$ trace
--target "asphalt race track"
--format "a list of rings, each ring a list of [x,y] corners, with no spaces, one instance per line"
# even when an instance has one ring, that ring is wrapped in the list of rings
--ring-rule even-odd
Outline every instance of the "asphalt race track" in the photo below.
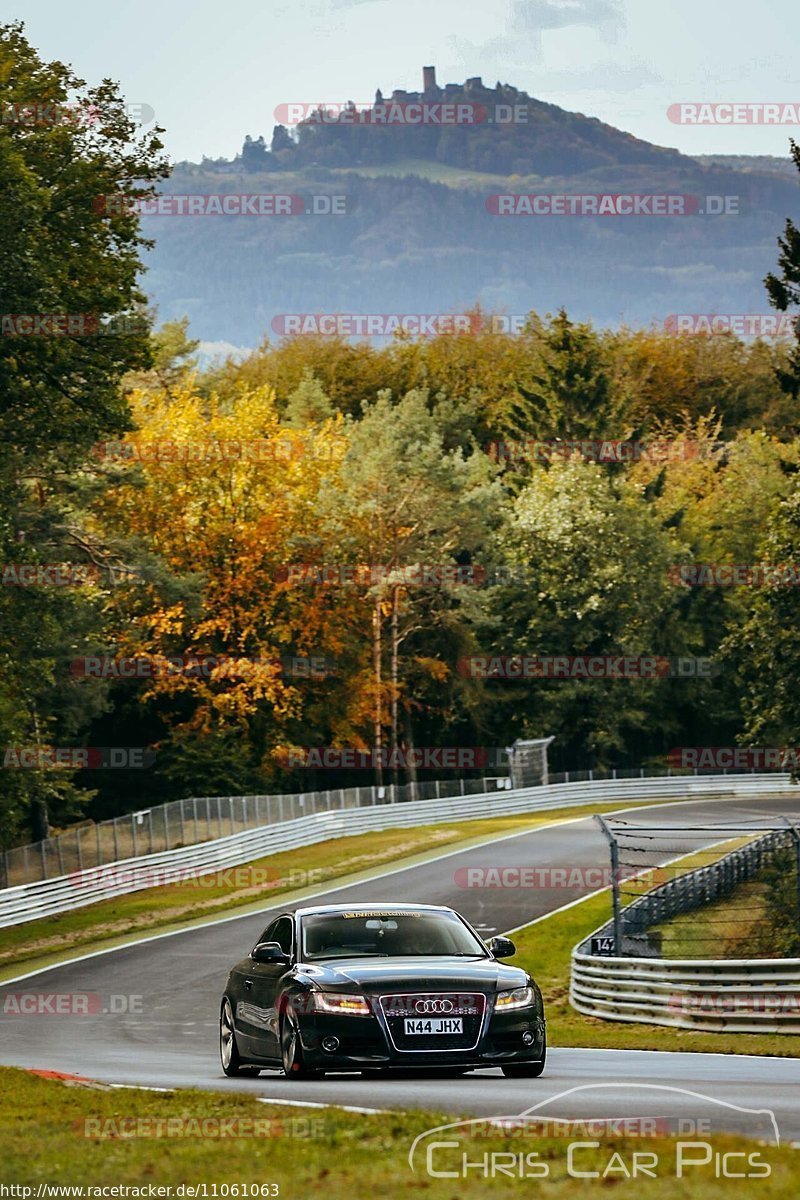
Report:
[[[305,1083],[285,1080],[277,1070],[250,1080],[225,1080],[218,1060],[217,1025],[220,997],[229,967],[246,953],[281,905],[64,964],[0,987],[0,1060],[5,1064],[77,1074],[104,1081],[167,1088],[184,1086],[243,1091],[271,1099],[345,1104],[372,1109],[423,1107],[477,1116],[518,1114],[537,1105],[537,1115],[552,1117],[651,1116],[711,1119],[712,1129],[729,1128],[770,1136],[770,1118],[738,1110],[773,1110],[782,1141],[800,1141],[800,1060],[706,1054],[550,1048],[545,1076],[537,1080],[506,1079],[495,1068],[455,1078],[333,1076]],[[319,893],[317,899],[379,903],[409,901],[452,904],[485,935],[512,930],[594,889],[471,889],[460,886],[459,868],[471,866],[608,866],[607,842],[593,821],[581,820],[457,852],[368,881]],[[702,801],[621,810],[640,823],[675,825],[677,846],[682,826],[701,823],[757,822],[800,811],[798,800]],[[80,1016],[9,1014],[4,1002],[7,993],[88,993],[99,998],[97,1012]],[[110,997],[139,997],[136,1013],[101,1011],[116,1004]]]

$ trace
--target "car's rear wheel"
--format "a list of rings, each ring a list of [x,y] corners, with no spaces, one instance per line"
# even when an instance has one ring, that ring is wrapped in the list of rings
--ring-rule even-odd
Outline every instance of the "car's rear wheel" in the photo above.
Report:
[[[237,1043],[231,1005],[226,997],[222,1005],[220,1016],[220,1057],[224,1074],[229,1077],[254,1076],[259,1074],[259,1068],[242,1066]]]
[[[517,1063],[509,1064],[501,1068],[504,1076],[511,1078],[534,1078],[538,1077],[543,1073],[546,1062],[546,1042],[543,1046],[541,1059],[530,1062]]]
[[[284,1074],[288,1079],[299,1080],[315,1078],[322,1073],[309,1068],[306,1064],[303,1055],[297,1017],[290,1005],[281,1019],[280,1033],[281,1055]]]

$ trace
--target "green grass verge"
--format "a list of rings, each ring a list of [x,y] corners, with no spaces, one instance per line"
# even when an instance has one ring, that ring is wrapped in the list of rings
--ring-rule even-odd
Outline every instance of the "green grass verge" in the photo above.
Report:
[[[208,1197],[214,1197],[212,1185],[276,1185],[283,1200],[322,1194],[329,1200],[383,1200],[418,1191],[435,1200],[531,1195],[539,1179],[483,1178],[473,1169],[466,1178],[430,1178],[422,1163],[413,1175],[407,1157],[414,1137],[454,1118],[422,1110],[374,1115],[261,1104],[249,1095],[185,1091],[169,1093],[78,1087],[0,1067],[0,1183],[35,1188],[41,1183],[98,1187],[120,1185],[173,1188],[206,1184]],[[770,1168],[769,1178],[735,1181],[715,1177],[715,1162],[691,1170],[687,1178],[675,1178],[676,1145],[673,1139],[603,1138],[599,1150],[581,1150],[575,1169],[604,1171],[615,1151],[630,1168],[635,1150],[658,1154],[657,1177],[626,1180],[619,1172],[592,1181],[601,1195],[613,1183],[617,1191],[636,1200],[676,1200],[687,1195],[697,1200],[729,1200],[730,1195],[795,1200],[800,1182],[796,1150],[755,1144],[741,1137],[717,1136],[706,1139],[719,1151],[755,1152]],[[546,1195],[554,1200],[586,1195],[587,1180],[568,1175],[566,1138],[526,1138],[524,1145],[506,1136],[463,1140],[471,1162],[493,1152],[517,1154],[536,1152],[547,1169]]]
[[[653,932],[661,935],[661,950],[664,958],[677,959],[704,956],[722,958],[780,957],[780,950],[775,946],[770,946],[768,937],[770,913],[767,906],[767,890],[764,882],[753,880],[739,886],[733,896],[706,906],[694,912],[679,915],[653,928]]]
[[[242,867],[176,883],[146,889],[0,930],[0,980],[11,977],[22,967],[31,970],[63,960],[68,954],[112,947],[153,931],[164,932],[237,912],[258,911],[272,904],[279,897],[300,897],[333,882],[342,883],[364,878],[386,866],[411,865],[444,851],[499,836],[619,808],[619,803],[555,809],[544,812],[480,818],[444,824],[392,829],[326,841],[262,858]]]

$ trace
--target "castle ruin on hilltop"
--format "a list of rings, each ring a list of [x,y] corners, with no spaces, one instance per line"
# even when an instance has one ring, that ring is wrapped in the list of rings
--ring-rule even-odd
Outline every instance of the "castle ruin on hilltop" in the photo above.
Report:
[[[421,92],[411,92],[400,89],[392,90],[391,101],[401,103],[412,103],[453,100],[460,96],[492,90],[484,87],[481,76],[468,78],[464,83],[448,83],[442,88],[436,82],[436,66],[423,66],[423,88]],[[375,99],[376,106],[385,103],[382,91],[378,88]],[[495,90],[512,92],[516,89],[498,84]]]

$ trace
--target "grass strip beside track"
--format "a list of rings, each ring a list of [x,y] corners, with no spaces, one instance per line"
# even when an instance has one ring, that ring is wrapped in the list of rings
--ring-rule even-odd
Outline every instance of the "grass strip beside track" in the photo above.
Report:
[[[486,1179],[473,1167],[464,1178],[434,1178],[426,1173],[423,1154],[413,1175],[407,1159],[413,1138],[454,1118],[426,1111],[365,1115],[332,1108],[286,1107],[261,1103],[250,1095],[193,1091],[163,1092],[72,1085],[9,1068],[0,1068],[0,1153],[3,1183],[33,1187],[33,1197],[40,1183],[89,1186],[122,1185],[169,1187],[207,1185],[207,1196],[214,1197],[213,1185],[230,1185],[229,1196],[244,1197],[243,1185],[277,1184],[280,1199],[323,1194],[327,1200],[350,1200],[354,1197],[393,1200],[400,1194],[420,1192],[432,1200],[480,1200],[502,1196],[529,1196],[543,1181],[501,1174]],[[771,1167],[769,1177],[732,1182],[715,1176],[714,1160],[676,1179],[674,1138],[598,1137],[599,1149],[582,1149],[575,1169],[605,1171],[615,1151],[619,1156],[607,1177],[589,1180],[568,1175],[567,1152],[570,1138],[537,1137],[513,1138],[501,1134],[463,1139],[469,1161],[481,1160],[485,1154],[534,1155],[547,1167],[546,1194],[553,1200],[585,1196],[592,1183],[600,1196],[613,1184],[638,1200],[727,1200],[731,1195],[793,1200],[798,1191],[797,1151],[787,1147],[761,1146],[736,1135],[705,1138],[717,1151],[755,1153]],[[629,1168],[635,1151],[658,1154],[657,1178],[625,1179],[618,1160]],[[214,1129],[240,1130],[239,1136],[214,1134]]]

